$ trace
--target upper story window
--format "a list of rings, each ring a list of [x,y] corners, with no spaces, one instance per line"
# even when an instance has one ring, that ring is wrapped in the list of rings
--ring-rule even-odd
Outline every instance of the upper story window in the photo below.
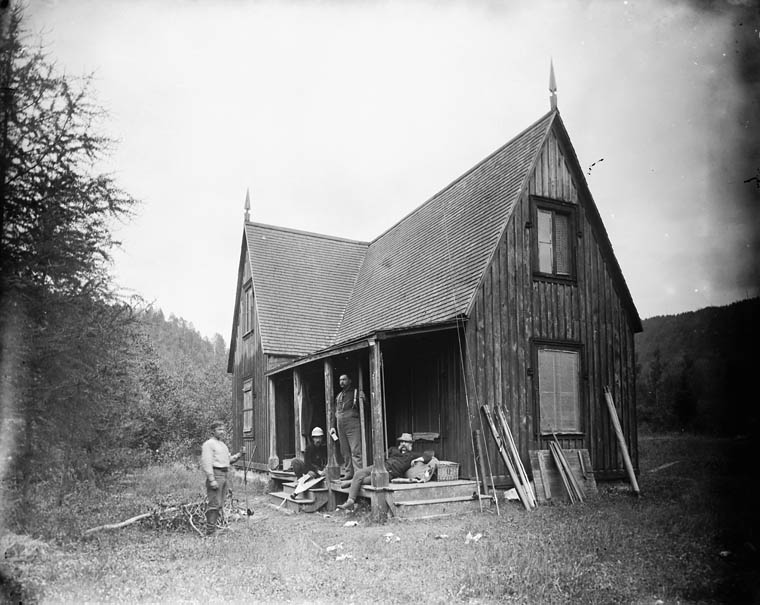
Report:
[[[541,277],[552,277],[565,280],[574,280],[576,275],[575,266],[575,207],[569,204],[540,199],[534,199],[534,209],[535,223],[533,248],[534,252],[534,275]]]
[[[252,284],[248,283],[244,288],[243,296],[241,300],[240,313],[241,313],[240,322],[243,335],[247,334],[253,330],[253,293]]]

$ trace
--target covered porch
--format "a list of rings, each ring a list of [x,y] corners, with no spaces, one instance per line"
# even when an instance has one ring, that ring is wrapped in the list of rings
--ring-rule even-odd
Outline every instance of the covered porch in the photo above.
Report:
[[[266,373],[270,410],[269,468],[281,474],[283,486],[288,482],[281,463],[303,455],[311,429],[321,426],[327,435],[328,465],[325,483],[327,509],[332,510],[346,498],[347,491],[338,480],[342,460],[337,442],[329,437],[329,429],[335,426],[334,405],[340,375],[347,374],[355,386],[364,392],[368,402],[367,409],[361,411],[363,466],[373,465],[371,484],[363,486],[359,495],[369,500],[374,518],[381,519],[389,515],[402,517],[441,514],[483,505],[475,470],[471,438],[472,430],[465,395],[456,325],[393,333],[377,333],[366,339],[291,362]],[[402,432],[413,433],[415,450],[434,450],[437,459],[459,463],[459,476],[454,480],[409,484],[391,483],[385,465],[386,452]]]

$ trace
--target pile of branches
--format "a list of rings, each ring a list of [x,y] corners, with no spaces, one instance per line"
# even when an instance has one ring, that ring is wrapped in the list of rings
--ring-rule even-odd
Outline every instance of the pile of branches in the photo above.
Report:
[[[140,522],[155,529],[176,530],[192,529],[200,535],[205,536],[207,498],[196,502],[177,504],[172,506],[160,505],[149,512],[141,514],[121,522],[102,525],[86,530],[83,535],[87,536],[99,531],[118,529]],[[217,522],[216,530],[226,529],[232,521],[239,520],[242,516],[253,514],[249,509],[240,508],[238,501],[230,497],[225,503]]]

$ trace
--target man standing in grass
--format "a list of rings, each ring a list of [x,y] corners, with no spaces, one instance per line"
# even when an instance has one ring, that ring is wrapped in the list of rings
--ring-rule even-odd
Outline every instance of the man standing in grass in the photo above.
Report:
[[[214,534],[219,516],[219,511],[223,508],[228,489],[228,473],[230,465],[238,460],[243,454],[245,449],[231,456],[228,447],[223,441],[226,432],[224,423],[220,421],[215,421],[210,425],[212,436],[202,445],[201,467],[206,477],[206,486],[208,503],[206,512],[207,534]]]

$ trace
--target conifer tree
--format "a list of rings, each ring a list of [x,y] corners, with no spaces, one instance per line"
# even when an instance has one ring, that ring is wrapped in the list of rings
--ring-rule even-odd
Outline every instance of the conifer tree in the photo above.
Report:
[[[120,404],[128,391],[131,309],[118,297],[109,275],[110,255],[117,243],[112,236],[114,221],[127,218],[136,201],[119,187],[112,176],[98,169],[114,142],[98,133],[105,113],[92,99],[91,78],[75,79],[59,72],[39,42],[35,45],[23,29],[23,11],[17,7],[5,12],[0,61],[3,97],[0,119],[0,206],[2,217],[0,251],[3,421],[14,430],[3,432],[3,440],[16,439],[10,448],[16,455],[17,473],[26,488],[42,464],[63,469],[60,476],[70,476],[77,468],[90,466],[104,456],[100,453],[118,423]]]

